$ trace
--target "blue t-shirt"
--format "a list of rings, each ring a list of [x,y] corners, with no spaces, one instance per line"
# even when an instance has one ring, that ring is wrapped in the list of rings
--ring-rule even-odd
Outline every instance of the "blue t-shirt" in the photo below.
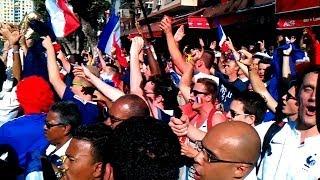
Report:
[[[44,127],[46,116],[43,112],[39,114],[25,115],[17,118],[4,124],[4,125],[0,127],[0,144],[7,144],[13,147],[17,153],[19,160],[19,165],[25,169],[27,165],[26,162],[26,154],[31,153],[39,149],[42,149],[48,146],[49,144],[44,134]]]
[[[75,103],[78,107],[80,111],[82,120],[81,119],[81,124],[93,124],[98,122],[99,110],[97,105],[90,102],[86,102],[82,101],[81,100],[74,97],[76,95],[71,91],[70,87],[66,87],[62,100],[65,101],[71,101]]]
[[[225,112],[228,112],[230,108],[230,105],[233,99],[234,95],[238,94],[247,90],[248,86],[248,82],[244,82],[239,79],[234,80],[236,81],[230,82],[229,82],[227,78],[222,75],[224,74],[220,73],[216,73],[215,75],[220,78],[219,79],[220,83],[219,84],[219,92],[218,94],[219,102],[222,103],[223,107]]]

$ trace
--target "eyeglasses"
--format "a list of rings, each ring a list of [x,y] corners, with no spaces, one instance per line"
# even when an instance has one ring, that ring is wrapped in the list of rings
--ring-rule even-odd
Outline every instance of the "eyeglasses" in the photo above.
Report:
[[[249,115],[251,114],[245,114],[247,113],[241,114],[237,113],[233,110],[231,109],[229,110],[232,118],[236,118],[234,117],[241,115],[246,115],[244,116]]]
[[[290,100],[291,99],[296,100],[296,97],[295,97],[288,92],[287,94],[286,92],[286,101]]]
[[[238,163],[247,164],[253,166],[254,166],[254,163],[247,162],[233,161],[224,160],[220,159],[213,154],[210,150],[203,146],[203,145],[202,141],[196,141],[197,150],[200,152],[203,152],[204,154],[208,159],[207,161],[210,163]]]
[[[208,93],[207,92],[203,92],[191,89],[190,92],[191,95],[193,92],[194,96],[196,96],[200,94],[208,95]]]
[[[66,126],[66,124],[62,123],[55,124],[51,124],[46,121],[45,120],[45,124],[48,129],[51,129],[52,127],[59,126]]]

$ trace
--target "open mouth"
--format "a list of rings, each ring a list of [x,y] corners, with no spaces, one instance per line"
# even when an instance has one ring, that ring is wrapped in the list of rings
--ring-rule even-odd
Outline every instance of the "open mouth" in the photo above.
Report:
[[[307,115],[315,115],[316,111],[316,106],[311,106],[313,105],[305,107],[307,108]]]

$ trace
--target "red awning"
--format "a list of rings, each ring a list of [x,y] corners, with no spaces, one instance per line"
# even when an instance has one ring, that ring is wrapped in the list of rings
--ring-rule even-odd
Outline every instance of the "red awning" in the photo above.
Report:
[[[305,13],[291,14],[286,16],[280,17],[278,22],[277,25],[277,29],[292,29],[308,27],[315,26],[320,26],[320,12],[317,13],[317,12],[312,13],[308,12],[309,13]]]
[[[316,8],[320,8],[320,0],[276,0],[276,13],[281,13],[297,11],[303,10]]]
[[[150,24],[152,32],[153,37],[161,37],[162,35],[162,31],[159,26],[160,24],[160,22],[155,22],[157,23],[152,23]],[[150,38],[149,30],[148,29],[147,25],[143,25],[141,28],[142,34],[143,32],[143,37],[146,38]],[[140,33],[138,33],[136,28],[133,29],[128,32],[128,38],[130,39],[138,35]]]

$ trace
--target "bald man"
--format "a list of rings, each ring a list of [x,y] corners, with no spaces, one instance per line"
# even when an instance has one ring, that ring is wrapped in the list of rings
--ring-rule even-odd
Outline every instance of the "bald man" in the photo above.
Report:
[[[104,123],[114,129],[114,128],[122,122],[132,117],[143,117],[150,116],[150,112],[148,106],[144,100],[138,96],[133,94],[129,94],[121,97],[115,101],[109,111],[109,117]]]
[[[211,128],[202,141],[198,145],[200,151],[195,158],[195,165],[196,173],[200,178],[202,180],[208,179],[213,180],[217,179],[221,180],[238,179],[244,179],[253,169],[260,155],[260,139],[254,128],[246,123],[238,121],[227,121],[219,124]]]

